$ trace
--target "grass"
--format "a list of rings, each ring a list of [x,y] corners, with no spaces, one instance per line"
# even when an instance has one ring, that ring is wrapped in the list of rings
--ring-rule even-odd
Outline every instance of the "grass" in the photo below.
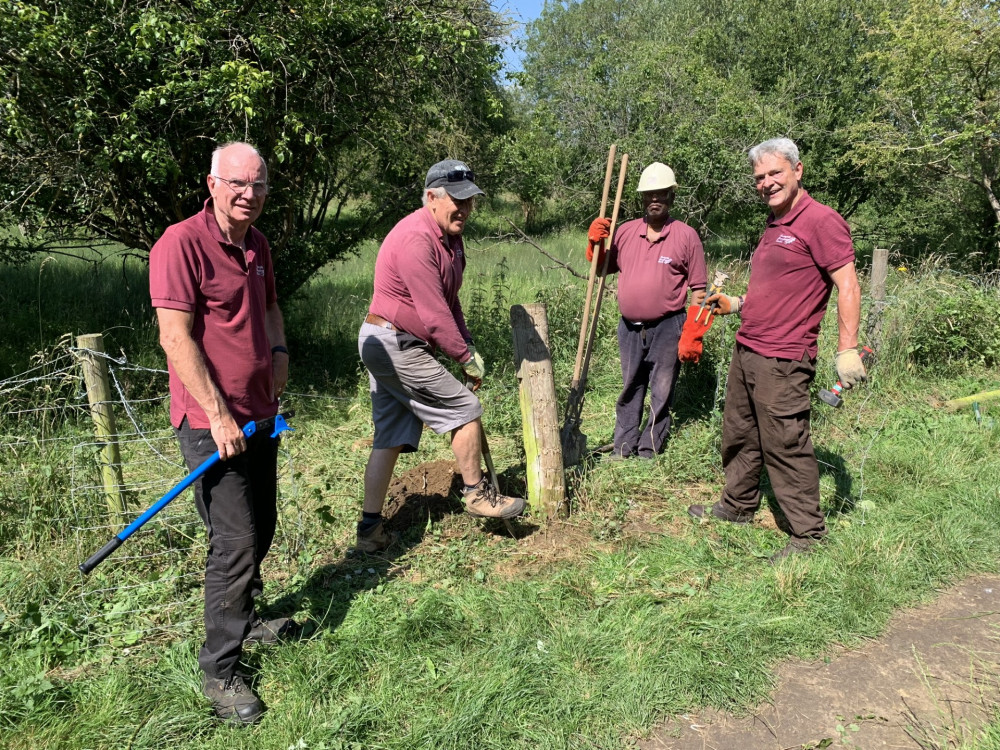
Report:
[[[676,433],[657,462],[597,463],[571,478],[575,510],[569,521],[552,524],[518,541],[452,510],[428,510],[405,529],[400,547],[387,557],[356,558],[347,554],[361,504],[361,477],[372,430],[354,339],[367,304],[374,246],[315,278],[297,299],[284,304],[294,356],[295,436],[287,442],[292,472],[284,478],[280,538],[266,563],[267,607],[311,622],[305,640],[247,655],[258,688],[271,709],[260,726],[247,730],[214,725],[198,693],[199,610],[191,592],[152,581],[155,565],[111,563],[83,582],[75,571],[80,551],[66,529],[45,525],[46,514],[56,514],[68,489],[59,447],[21,447],[1,454],[5,477],[15,464],[58,467],[47,480],[42,472],[18,474],[31,483],[35,513],[20,513],[30,485],[0,480],[6,504],[0,557],[0,746],[13,748],[622,748],[668,716],[708,706],[741,711],[767,698],[775,664],[790,657],[822,656],[832,646],[877,637],[894,610],[932,598],[938,588],[976,572],[998,572],[1000,541],[993,521],[1000,515],[1000,426],[996,406],[985,406],[983,426],[969,412],[943,413],[934,401],[999,387],[993,368],[953,358],[941,369],[909,366],[910,359],[893,348],[874,370],[871,388],[850,394],[843,409],[813,408],[823,508],[829,514],[830,540],[820,554],[771,568],[765,558],[785,543],[765,512],[750,528],[693,523],[684,510],[692,502],[712,501],[723,485],[719,455],[718,379],[723,376],[736,325],[720,320],[697,367],[684,369],[678,390]],[[491,240],[470,240],[464,301],[489,372],[484,390],[485,422],[499,471],[514,486],[522,476],[519,413],[507,338],[506,306],[521,301],[546,300],[560,398],[564,400],[575,352],[583,284],[529,247]],[[608,441],[619,383],[613,300],[607,301],[589,382],[583,425],[591,446]],[[77,284],[112,298],[89,297],[93,316],[81,316],[73,325],[114,326],[114,304],[130,305],[129,319],[144,321],[143,302],[70,268],[62,275],[62,260],[21,270],[20,286],[40,271],[59,287],[45,297],[72,307]],[[128,643],[103,641],[94,605],[129,608],[179,601],[188,611],[165,634]],[[451,459],[444,440],[426,434],[420,452],[402,457],[398,475],[427,462]],[[542,240],[545,250],[582,269],[582,231]],[[896,299],[934,285],[934,270],[894,273],[889,280]],[[155,337],[145,322],[136,325],[128,359],[157,362]],[[922,334],[914,315],[887,318],[887,346]],[[18,323],[33,329],[18,340],[31,353],[63,333],[53,314],[51,331],[36,343],[37,326],[29,309]],[[827,319],[816,388],[832,380],[833,320]],[[745,263],[729,262],[734,290],[745,284]],[[198,547],[174,564],[193,572],[200,566]],[[987,727],[977,750],[995,746],[996,727]],[[27,293],[9,288],[5,272],[2,295]],[[930,334],[926,345],[950,345]]]

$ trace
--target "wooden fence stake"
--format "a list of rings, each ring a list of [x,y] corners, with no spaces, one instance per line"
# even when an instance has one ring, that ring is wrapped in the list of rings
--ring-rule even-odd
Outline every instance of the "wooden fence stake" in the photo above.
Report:
[[[87,334],[77,337],[77,347],[81,350],[79,354],[82,364],[96,437],[102,445],[100,452],[100,468],[108,510],[114,519],[123,517],[127,510],[122,490],[124,485],[122,476],[120,450],[117,440],[117,431],[110,393],[107,363],[101,355],[105,352],[102,334]]]
[[[548,327],[546,309],[543,304],[512,305],[510,311],[516,371],[520,382],[519,395],[522,417],[522,431],[526,457],[527,500],[531,509],[540,510],[549,518],[566,515],[568,511],[554,378],[548,339]]]
[[[878,355],[881,347],[881,334],[884,308],[885,308],[888,255],[888,249],[876,248],[873,253],[870,294],[872,301],[867,322],[868,336],[871,347]]]

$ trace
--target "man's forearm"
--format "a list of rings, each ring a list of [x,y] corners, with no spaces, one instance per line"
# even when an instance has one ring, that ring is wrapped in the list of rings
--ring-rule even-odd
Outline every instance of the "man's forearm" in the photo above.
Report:
[[[860,287],[855,278],[854,283],[846,283],[838,289],[838,351],[856,348],[858,344],[858,338],[860,319]]]

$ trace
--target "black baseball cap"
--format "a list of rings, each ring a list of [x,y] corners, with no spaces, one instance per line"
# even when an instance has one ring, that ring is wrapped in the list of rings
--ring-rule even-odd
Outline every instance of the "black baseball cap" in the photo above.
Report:
[[[471,169],[462,161],[447,159],[434,164],[428,171],[425,181],[425,189],[443,187],[452,198],[459,200],[464,200],[479,195],[486,194],[474,182],[475,176]]]

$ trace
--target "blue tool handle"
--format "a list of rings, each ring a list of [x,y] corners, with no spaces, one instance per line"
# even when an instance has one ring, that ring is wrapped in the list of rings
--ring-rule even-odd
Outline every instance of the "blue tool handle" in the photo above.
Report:
[[[203,475],[220,460],[220,455],[218,450],[181,481],[91,557],[79,566],[80,572],[87,574],[112,553],[130,536],[147,522],[157,513]],[[242,429],[244,435],[248,438],[255,434],[258,428],[270,430],[273,426],[272,438],[292,429],[286,422],[286,417],[294,417],[294,412],[290,411],[264,420],[248,422]]]

